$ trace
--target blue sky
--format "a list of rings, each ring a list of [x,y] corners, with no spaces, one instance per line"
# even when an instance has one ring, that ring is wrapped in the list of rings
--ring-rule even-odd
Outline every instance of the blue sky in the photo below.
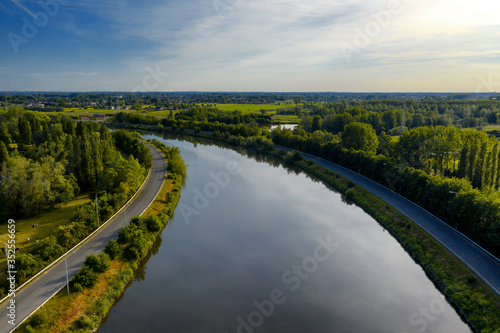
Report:
[[[4,0],[0,5],[0,91],[286,91],[393,92],[404,91],[427,92],[483,92],[500,91],[500,3],[492,0],[373,0],[369,1],[313,0],[195,0],[175,1],[145,0],[141,1],[119,0]]]

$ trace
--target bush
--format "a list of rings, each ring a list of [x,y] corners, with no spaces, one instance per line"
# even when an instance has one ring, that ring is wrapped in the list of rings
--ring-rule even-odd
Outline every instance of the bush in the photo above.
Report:
[[[104,253],[108,254],[111,259],[115,259],[117,256],[121,254],[122,248],[115,240],[111,239],[110,239],[106,245],[104,251]]]
[[[148,231],[153,232],[157,232],[160,230],[161,230],[162,225],[160,221],[157,216],[152,215],[145,220],[146,228],[147,226]]]
[[[35,327],[37,327],[43,324],[47,321],[47,315],[44,313],[35,313],[31,318],[30,322],[30,326]]]
[[[35,330],[29,325],[28,325],[24,328],[23,333],[35,333]]]
[[[87,316],[84,315],[80,317],[74,322],[76,328],[83,329],[90,328],[92,325],[92,320]]]
[[[72,288],[71,286],[72,292],[79,292],[83,290],[83,286],[79,283],[73,283]]]
[[[92,287],[96,284],[98,276],[98,274],[91,269],[91,268],[86,265],[84,265],[73,279],[73,283],[77,283],[81,285],[82,287],[86,287],[88,288]]]
[[[123,254],[126,260],[131,261],[135,261],[139,259],[140,255],[139,251],[138,250],[135,246],[131,245],[127,245],[124,250],[124,252]]]
[[[88,267],[93,271],[97,273],[102,273],[106,271],[109,268],[110,264],[110,260],[109,256],[105,253],[102,254],[98,256],[92,254],[88,256],[87,255],[84,265]]]

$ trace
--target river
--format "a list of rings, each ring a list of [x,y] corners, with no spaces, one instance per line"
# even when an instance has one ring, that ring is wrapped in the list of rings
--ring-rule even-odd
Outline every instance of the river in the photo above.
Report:
[[[151,255],[144,260],[135,277],[98,332],[218,332],[222,333],[283,332],[355,332],[406,333],[421,332],[457,333],[472,332],[425,274],[390,234],[361,209],[347,201],[337,192],[301,172],[288,168],[273,160],[251,157],[227,148],[147,135],[146,139],[156,137],[167,144],[179,147],[188,166],[186,181],[174,216],[162,233]]]

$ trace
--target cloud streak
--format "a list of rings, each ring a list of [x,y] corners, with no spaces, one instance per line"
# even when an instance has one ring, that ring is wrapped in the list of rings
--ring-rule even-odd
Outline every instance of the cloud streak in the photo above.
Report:
[[[219,90],[242,91],[268,90],[277,91],[348,91],[408,91],[445,90],[474,91],[478,75],[500,72],[499,51],[494,41],[498,39],[500,27],[494,14],[500,6],[489,0],[478,0],[474,3],[464,0],[400,0],[401,11],[371,39],[369,44],[353,53],[351,61],[347,63],[340,47],[341,43],[352,43],[359,30],[363,31],[379,12],[387,9],[391,2],[387,0],[360,1],[318,0],[311,2],[295,0],[263,0],[221,1],[226,4],[234,3],[233,10],[225,12],[222,21],[211,0],[174,1],[168,0],[146,0],[141,3],[123,0],[85,0],[79,1],[57,0],[61,7],[60,13],[43,32],[39,40],[28,45],[33,50],[26,73],[91,73],[100,73],[99,85],[108,84],[107,90],[126,90],[139,84],[146,73],[145,68],[159,66],[170,73],[169,79],[161,83],[157,90]],[[52,74],[53,85],[91,90],[91,74],[79,82],[72,82],[69,75]],[[7,57],[6,64],[19,66],[17,58]],[[34,17],[20,0],[10,0]]]

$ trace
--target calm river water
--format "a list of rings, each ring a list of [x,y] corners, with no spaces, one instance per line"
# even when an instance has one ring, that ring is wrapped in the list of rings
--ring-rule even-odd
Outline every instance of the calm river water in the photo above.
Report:
[[[423,332],[458,333],[471,331],[408,254],[378,223],[361,209],[346,202],[339,194],[321,183],[272,161],[257,160],[225,148],[170,139],[160,139],[167,144],[179,147],[188,166],[187,177],[175,215],[163,232],[151,256],[146,259],[120,301],[114,307],[99,332],[216,332],[220,333],[283,332],[356,332],[404,333]]]

